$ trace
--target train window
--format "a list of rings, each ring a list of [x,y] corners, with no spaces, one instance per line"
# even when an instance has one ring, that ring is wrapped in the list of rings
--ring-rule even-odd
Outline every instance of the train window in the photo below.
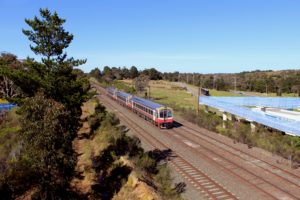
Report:
[[[159,118],[160,117],[161,118],[165,118],[165,113],[166,112],[162,111],[161,110]]]
[[[168,110],[167,115],[168,118],[172,117],[172,111],[170,110]]]
[[[172,117],[172,113],[171,110],[163,110],[162,112],[161,110],[159,117],[162,118],[168,118]]]

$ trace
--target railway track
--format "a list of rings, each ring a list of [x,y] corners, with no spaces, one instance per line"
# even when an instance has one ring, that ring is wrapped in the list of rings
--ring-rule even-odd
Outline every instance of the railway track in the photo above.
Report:
[[[213,145],[217,145],[220,148],[231,153],[232,155],[236,156],[245,161],[250,161],[250,163],[252,159],[252,164],[253,164],[262,169],[266,170],[271,173],[283,179],[292,185],[300,188],[300,176],[287,170],[283,168],[281,168],[269,162],[263,160],[252,155],[233,146],[229,145],[224,142],[217,139],[207,134],[203,131],[199,131],[190,127],[182,127],[183,130],[185,130],[185,133],[189,133],[196,137],[209,143]]]
[[[198,140],[186,137],[184,132],[182,132],[175,130],[170,130],[169,133],[175,133],[173,134],[178,141],[182,143],[193,152],[204,157],[212,163],[212,164],[220,166],[225,171],[239,178],[244,182],[248,183],[257,190],[261,191],[268,195],[273,197],[275,199],[299,199],[298,195],[293,194],[285,189],[283,189],[255,173],[255,171],[252,172],[251,170],[237,161],[233,161],[233,159],[225,153],[220,153],[220,151],[213,147],[203,143]],[[282,181],[286,181],[284,178]]]
[[[173,152],[174,158],[169,161],[171,165],[175,168],[175,170],[189,181],[196,189],[202,193],[209,199],[222,199],[226,200],[233,199],[239,199],[236,196],[222,186],[216,181],[198,168],[186,160],[179,154]],[[117,113],[121,120],[128,124],[131,128],[151,146],[154,148],[162,150],[169,149],[166,145],[154,137],[138,124],[134,121],[125,117],[122,113],[117,111]],[[113,108],[117,110],[117,108],[110,101],[104,100],[106,104]]]
[[[280,168],[268,162],[264,161],[244,152],[235,147],[229,145],[197,130],[190,127],[186,127],[182,126],[181,128],[164,131],[158,130],[163,133],[167,132],[173,140],[177,140],[177,143],[184,144],[192,151],[201,155],[214,164],[219,166],[227,172],[239,177],[242,181],[250,185],[257,190],[262,192],[268,197],[274,199],[299,199],[298,195],[291,194],[290,192],[275,185],[271,182],[262,178],[251,171],[225,157],[206,147],[206,145],[201,144],[202,149],[205,147],[204,149],[206,153],[197,150],[189,144],[187,145],[185,141],[193,141],[202,140],[211,145],[217,146],[232,156],[235,156],[242,160],[246,161],[250,159],[254,159],[265,166],[259,165],[256,163],[250,163],[270,173],[283,181],[300,189],[299,184],[299,176],[288,171]],[[238,198],[228,191],[213,179],[209,177],[202,171],[186,160],[177,153],[175,153],[176,157],[170,163],[174,168],[199,190],[204,194],[211,199],[234,199]],[[129,125],[141,137],[150,145],[154,148],[163,149],[169,148],[150,134],[136,122],[126,117],[120,112],[118,112],[119,117]],[[106,103],[117,110],[115,106],[106,99]],[[282,177],[282,173],[288,174],[289,178]],[[221,160],[223,159],[222,163],[216,161],[215,158]],[[210,158],[213,153],[214,159]],[[181,138],[175,137],[179,135]]]

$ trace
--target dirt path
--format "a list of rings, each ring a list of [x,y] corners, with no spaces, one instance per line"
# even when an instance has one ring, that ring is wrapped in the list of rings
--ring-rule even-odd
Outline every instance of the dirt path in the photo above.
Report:
[[[93,182],[93,177],[94,173],[92,169],[91,168],[91,162],[88,155],[87,156],[88,150],[88,146],[90,146],[90,144],[91,140],[85,138],[90,134],[91,130],[87,121],[88,116],[89,116],[94,113],[94,105],[95,105],[93,101],[90,101],[83,104],[82,109],[82,117],[81,115],[82,126],[77,133],[77,137],[74,139],[73,144],[73,148],[77,155],[78,155],[77,160],[77,164],[75,169],[76,173],[80,174],[80,178],[74,178],[71,183],[71,185],[74,189],[75,190],[82,194],[88,194],[91,190],[91,186]]]

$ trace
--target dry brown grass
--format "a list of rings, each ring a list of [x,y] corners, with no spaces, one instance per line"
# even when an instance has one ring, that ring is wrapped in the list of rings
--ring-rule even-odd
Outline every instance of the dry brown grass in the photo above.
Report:
[[[113,198],[113,200],[161,200],[161,199],[158,195],[153,189],[154,188],[149,187],[146,183],[139,181],[134,172],[132,172],[128,178],[128,180],[127,182],[118,193]]]
[[[82,177],[81,179],[75,178],[71,181],[71,185],[74,189],[74,190],[78,191],[83,194],[88,194],[91,190],[91,186],[94,182],[95,172],[92,167],[92,163],[91,158],[93,152],[93,148],[91,144],[92,143],[90,139],[82,139],[82,135],[86,134],[90,134],[90,128],[88,122],[86,121],[88,117],[94,113],[95,111],[96,102],[95,100],[91,100],[83,104],[82,109],[82,113],[81,120],[83,121],[83,125],[82,126],[79,130],[77,134],[77,138],[73,141],[73,148],[77,154],[78,155],[77,159],[76,172],[78,172]]]
[[[81,108],[82,110],[82,114],[80,118],[82,120],[86,120],[87,117],[93,114],[94,114],[95,110],[96,102],[97,101],[93,99],[89,101],[84,103]]]

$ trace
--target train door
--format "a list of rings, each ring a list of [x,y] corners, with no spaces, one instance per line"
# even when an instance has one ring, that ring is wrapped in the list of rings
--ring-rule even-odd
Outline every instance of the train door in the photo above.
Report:
[[[156,112],[157,111],[153,110],[152,111],[153,114],[152,115],[153,121],[156,121]]]

